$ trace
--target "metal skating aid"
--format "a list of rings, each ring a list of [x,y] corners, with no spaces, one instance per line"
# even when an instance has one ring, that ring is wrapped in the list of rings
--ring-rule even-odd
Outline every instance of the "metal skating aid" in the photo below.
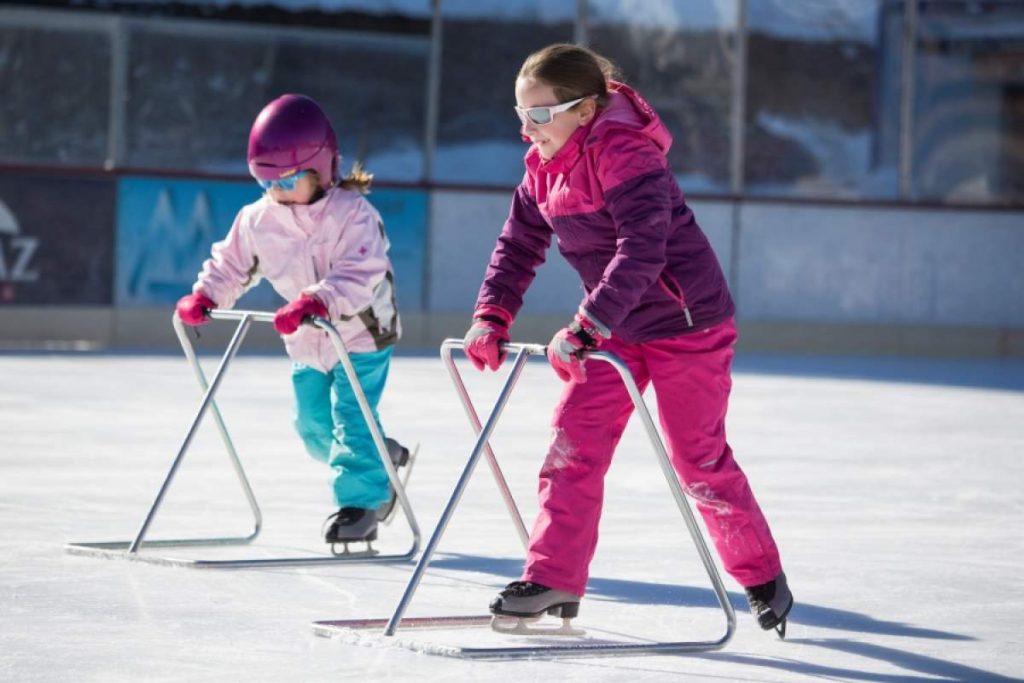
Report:
[[[403,511],[412,535],[412,545],[404,554],[380,555],[371,549],[364,553],[347,553],[301,557],[287,557],[216,560],[173,558],[140,552],[143,546],[150,548],[214,547],[249,544],[259,535],[262,525],[262,515],[214,398],[216,392],[247,331],[254,322],[273,323],[274,313],[238,310],[214,310],[208,312],[212,320],[238,320],[238,325],[211,381],[207,382],[182,322],[175,313],[172,317],[173,326],[203,393],[202,402],[134,541],[71,543],[66,545],[67,552],[73,554],[122,558],[152,563],[200,568],[236,568],[354,562],[403,562],[411,560],[419,551],[420,531],[405,491],[368,403],[344,343],[336,329],[326,318],[307,318],[306,323],[320,328],[331,340],[358,402],[398,502]],[[207,411],[212,413],[231,462],[253,516],[253,530],[243,537],[181,539],[144,541],[148,530],[179,467]]]
[[[620,374],[649,438],[659,464],[709,578],[725,619],[725,632],[717,640],[656,642],[652,641],[628,642],[579,638],[573,641],[542,645],[480,647],[454,646],[393,638],[400,627],[407,630],[495,626],[495,620],[488,616],[402,618],[432,558],[481,456],[486,456],[524,546],[529,542],[523,523],[489,444],[489,440],[513,389],[530,355],[545,355],[546,346],[533,344],[506,344],[504,348],[512,355],[510,371],[486,423],[482,426],[452,358],[452,350],[464,346],[461,339],[448,339],[442,344],[441,354],[478,438],[462,473],[411,577],[404,594],[390,619],[352,619],[315,622],[314,630],[317,635],[331,636],[384,628],[377,638],[360,632],[358,642],[378,646],[392,644],[430,654],[476,659],[506,659],[605,656],[699,652],[721,649],[732,637],[735,630],[735,616],[726,591],[643,398],[627,366],[613,354],[606,352],[589,353],[587,358],[610,363]],[[517,621],[505,633],[515,633],[520,626],[530,627]],[[562,628],[574,630],[564,619]],[[580,636],[575,632],[561,635]]]

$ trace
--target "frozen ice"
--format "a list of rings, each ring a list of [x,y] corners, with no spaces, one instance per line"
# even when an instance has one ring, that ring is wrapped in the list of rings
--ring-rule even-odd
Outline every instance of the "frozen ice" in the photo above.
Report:
[[[796,600],[785,642],[756,628],[738,584],[724,577],[738,620],[737,635],[723,650],[698,655],[480,662],[435,656],[453,647],[522,642],[483,628],[398,633],[392,641],[364,632],[350,638],[321,638],[312,632],[315,621],[391,617],[414,568],[414,563],[330,565],[229,570],[195,569],[67,554],[64,543],[133,539],[199,406],[200,392],[184,358],[171,355],[6,353],[0,364],[0,681],[407,680],[752,681],[1006,681],[1024,678],[1020,558],[1024,556],[1024,365],[1014,361],[739,357],[728,426],[732,444],[772,525]],[[602,536],[578,620],[589,638],[641,641],[717,638],[724,618],[637,420],[631,422],[608,477]],[[265,529],[251,546],[175,551],[199,559],[328,553],[319,528],[332,509],[325,468],[305,455],[291,428],[289,362],[281,355],[244,355],[233,362],[217,400],[262,508]],[[398,355],[380,411],[387,433],[422,450],[408,492],[426,543],[472,447],[472,430],[437,355]],[[485,462],[480,464],[406,616],[483,615],[492,596],[521,570],[523,548]],[[246,535],[251,517],[211,419],[206,419],[146,538]],[[529,363],[491,442],[528,525],[535,514],[536,474],[544,458],[559,381],[541,361]],[[481,414],[495,398],[500,378],[458,363]],[[400,513],[375,544],[383,552],[403,552],[411,533]],[[219,359],[203,357],[209,373]],[[142,546],[146,556],[165,552]]]

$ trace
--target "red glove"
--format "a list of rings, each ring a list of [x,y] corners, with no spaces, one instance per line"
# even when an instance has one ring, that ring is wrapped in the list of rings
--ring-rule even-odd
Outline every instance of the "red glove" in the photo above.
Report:
[[[217,308],[217,304],[200,292],[197,292],[181,297],[176,304],[176,313],[183,323],[192,326],[198,326],[209,322],[208,314],[210,310]]]
[[[276,331],[283,335],[291,334],[295,332],[307,317],[328,317],[328,310],[317,298],[303,293],[300,297],[279,308],[275,314],[273,325]]]
[[[557,332],[547,347],[547,356],[550,364],[562,381],[586,382],[586,374],[584,366],[584,358],[586,353],[597,349],[610,335],[608,329],[579,312],[571,324]]]
[[[494,305],[483,305],[475,310],[473,324],[464,336],[464,351],[477,370],[483,370],[485,366],[496,371],[508,353],[502,349],[501,345],[509,341],[509,328],[512,322],[512,315],[504,308]]]

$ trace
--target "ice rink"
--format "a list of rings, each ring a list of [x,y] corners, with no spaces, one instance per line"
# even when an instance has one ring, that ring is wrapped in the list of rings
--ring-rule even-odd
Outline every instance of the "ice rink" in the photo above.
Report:
[[[181,355],[6,354],[0,364],[0,681],[559,681],[1006,681],[1024,678],[1024,530],[1024,364],[1018,362],[740,356],[728,425],[730,440],[773,527],[796,601],[785,642],[755,627],[739,585],[723,574],[738,620],[736,636],[722,650],[696,655],[488,662],[468,661],[407,651],[380,637],[363,645],[313,635],[314,620],[390,617],[414,569],[413,562],[245,569],[197,569],[67,554],[67,542],[128,540],[137,533],[201,398],[195,379]],[[643,640],[717,639],[725,621],[640,425],[633,419],[609,474],[601,540],[577,624],[592,638]],[[175,551],[175,556],[222,558],[325,553],[319,528],[332,509],[325,467],[305,455],[290,425],[289,362],[281,356],[244,356],[233,362],[217,400],[263,511],[265,530],[250,547]],[[389,434],[421,448],[408,492],[426,543],[472,448],[472,431],[437,355],[396,356],[380,413]],[[495,591],[518,576],[524,551],[486,464],[482,461],[405,616],[482,615]],[[205,421],[147,537],[245,535],[251,517],[211,419]],[[528,524],[534,519],[536,475],[544,456],[550,415],[560,384],[546,364],[530,362],[491,442]],[[523,639],[470,628],[414,635],[416,640],[454,644],[517,645]],[[459,364],[482,413],[493,400],[500,380]],[[411,532],[399,516],[375,545],[381,552],[404,552]]]

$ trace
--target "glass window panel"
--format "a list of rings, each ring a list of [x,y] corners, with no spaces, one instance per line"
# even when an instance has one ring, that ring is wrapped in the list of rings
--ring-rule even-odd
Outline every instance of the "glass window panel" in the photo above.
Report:
[[[107,156],[111,60],[110,39],[106,33],[92,30],[71,30],[14,23],[10,18],[0,17],[0,160],[14,163],[102,166]]]
[[[732,0],[662,0],[638,2],[634,0],[589,0],[587,43],[619,66],[626,82],[637,89],[657,111],[675,139],[669,153],[669,163],[687,192],[724,192],[730,191],[730,175],[732,106],[731,87],[737,4]]]
[[[917,36],[915,96],[913,182],[915,198],[986,203],[1024,201],[1024,4],[1017,2],[922,2]]]
[[[223,24],[166,21],[147,25],[131,36],[127,132],[128,162],[131,166],[151,168],[198,169],[216,172],[246,172],[245,155],[249,129],[257,113],[269,101],[286,92],[304,93],[319,101],[333,122],[347,163],[358,159],[381,180],[418,181],[422,178],[424,112],[429,37],[288,29],[225,28]]]
[[[747,103],[745,137],[745,190],[749,194],[841,198],[890,198],[898,195],[898,136],[901,56],[902,2],[859,0],[760,0],[748,3]]]
[[[523,61],[530,53],[551,43],[572,41],[575,25],[575,4],[534,0],[519,2],[486,2],[459,0],[446,0],[442,4],[443,22],[442,79],[436,152],[433,181],[460,183],[517,184],[523,175],[522,157],[527,149],[519,134],[519,122],[513,110],[515,77]]]

